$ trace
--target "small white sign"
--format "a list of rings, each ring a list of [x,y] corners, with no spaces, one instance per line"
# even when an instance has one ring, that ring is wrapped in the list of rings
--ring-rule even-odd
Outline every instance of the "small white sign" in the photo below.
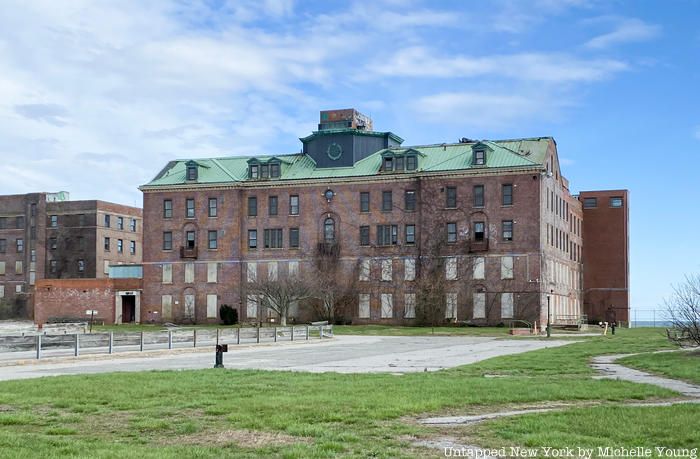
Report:
[[[96,310],[86,310],[86,315],[94,315],[98,314],[98,311]]]

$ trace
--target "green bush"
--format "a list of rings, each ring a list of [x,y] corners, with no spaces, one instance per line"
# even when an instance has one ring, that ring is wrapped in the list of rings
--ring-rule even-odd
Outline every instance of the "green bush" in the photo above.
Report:
[[[234,325],[238,323],[238,310],[224,303],[220,308],[220,316],[222,321],[224,325]]]

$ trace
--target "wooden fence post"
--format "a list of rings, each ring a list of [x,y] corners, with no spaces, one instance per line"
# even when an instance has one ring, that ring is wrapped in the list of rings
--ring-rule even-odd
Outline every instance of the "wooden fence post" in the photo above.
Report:
[[[140,333],[140,351],[142,352],[144,348],[144,333],[142,330]]]
[[[197,328],[193,329],[193,347],[195,347],[196,349],[197,343]]]
[[[236,336],[237,340],[237,344],[240,344],[240,335],[241,329],[240,324],[238,325]]]

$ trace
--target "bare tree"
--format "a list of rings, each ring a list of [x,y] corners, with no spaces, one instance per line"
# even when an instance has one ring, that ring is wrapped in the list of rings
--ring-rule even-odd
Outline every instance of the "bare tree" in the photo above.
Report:
[[[310,271],[307,276],[311,284],[312,295],[315,300],[313,306],[318,318],[334,323],[345,320],[346,307],[353,302],[355,286],[353,282],[348,282],[349,279],[357,279],[355,271],[349,272],[336,258],[322,255],[317,255],[314,259]]]
[[[288,315],[292,304],[311,298],[314,290],[311,282],[304,277],[297,275],[291,275],[273,279],[268,278],[256,281],[247,285],[247,290],[249,294],[256,295],[261,301],[261,305],[269,308],[276,312],[279,316],[281,326],[286,326]]]
[[[669,331],[669,339],[682,346],[689,343],[696,346],[700,346],[700,274],[687,275],[684,282],[678,285],[673,287],[673,293],[670,299],[665,302],[669,317],[673,330]]]

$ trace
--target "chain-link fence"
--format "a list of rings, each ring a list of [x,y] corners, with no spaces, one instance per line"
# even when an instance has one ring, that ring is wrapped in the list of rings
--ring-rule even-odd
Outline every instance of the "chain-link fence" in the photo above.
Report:
[[[663,309],[640,309],[632,308],[630,312],[630,328],[647,327],[669,327],[671,324],[667,311]]]

